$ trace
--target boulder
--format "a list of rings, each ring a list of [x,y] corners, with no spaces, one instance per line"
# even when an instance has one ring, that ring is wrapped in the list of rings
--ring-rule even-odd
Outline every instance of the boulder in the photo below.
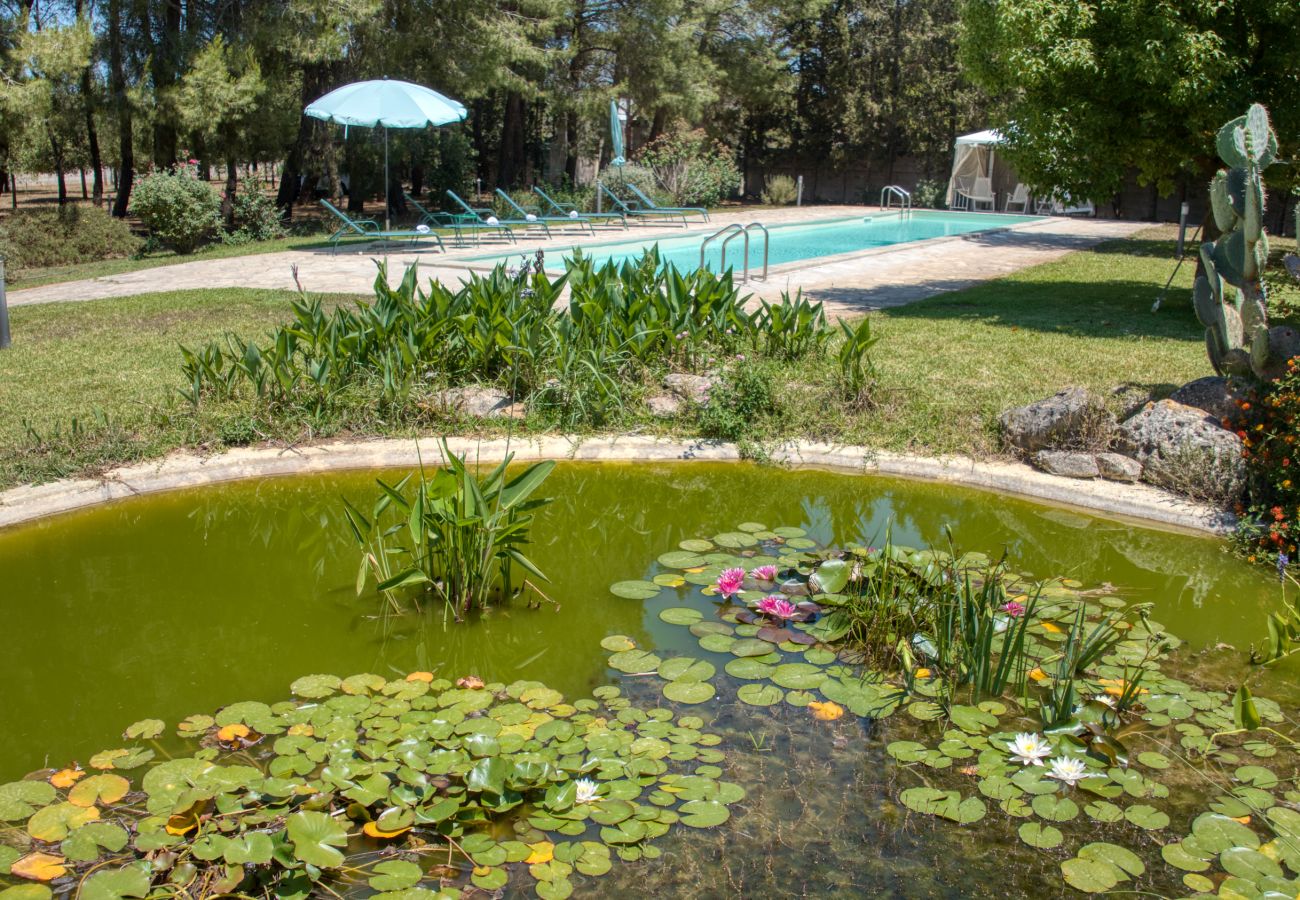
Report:
[[[659,394],[647,399],[646,404],[652,416],[665,419],[677,416],[681,410],[684,401],[673,394]]]
[[[1112,481],[1131,483],[1139,481],[1143,471],[1142,464],[1135,460],[1117,453],[1109,452],[1096,454],[1095,459],[1101,478]]]
[[[1097,478],[1100,474],[1098,465],[1093,454],[1079,451],[1040,450],[1030,457],[1032,465],[1049,474],[1073,478],[1090,479]]]
[[[1047,449],[1065,442],[1085,421],[1089,405],[1088,393],[1082,388],[1075,387],[1064,390],[1049,398],[1025,406],[1009,408],[1000,415],[1000,423],[1004,442],[1009,446],[1028,453]]]
[[[1219,422],[1225,419],[1234,419],[1240,411],[1238,405],[1240,395],[1230,388],[1228,379],[1217,376],[1208,376],[1191,381],[1175,390],[1168,398],[1174,402],[1202,410]]]
[[[476,418],[521,418],[527,413],[522,404],[513,403],[509,395],[500,389],[480,386],[465,386],[444,390],[435,395],[433,405],[443,411]]]
[[[1219,420],[1202,409],[1168,399],[1149,404],[1118,427],[1117,448],[1143,465],[1143,480],[1162,487],[1194,495],[1225,498],[1239,495],[1245,484],[1245,464],[1241,457],[1242,441],[1235,433],[1221,427]]]
[[[707,404],[709,397],[709,392],[714,384],[714,380],[707,376],[682,373],[670,373],[663,378],[663,386],[673,394],[685,401],[698,404]]]

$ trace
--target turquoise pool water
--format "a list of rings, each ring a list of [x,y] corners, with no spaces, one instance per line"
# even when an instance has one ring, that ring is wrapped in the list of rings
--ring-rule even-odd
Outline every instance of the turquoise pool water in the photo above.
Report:
[[[770,227],[770,266],[943,237],[990,230],[1031,221],[1035,217],[997,214],[918,211],[906,216],[893,212]],[[640,256],[646,250],[657,243],[665,261],[684,269],[699,267],[701,242],[717,228],[654,240],[640,239],[593,244],[582,247],[582,252],[600,263],[611,260],[617,262]],[[493,265],[500,262],[513,262],[524,256],[531,257],[534,251],[520,244],[519,249],[473,257],[471,261]],[[763,255],[762,232],[750,231],[750,271],[761,270]],[[705,266],[714,271],[721,270],[721,238],[711,242],[706,252]],[[547,250],[547,268],[557,271],[561,266],[560,260],[570,258],[576,247]],[[743,240],[737,237],[728,247],[727,264],[738,268],[743,254]]]

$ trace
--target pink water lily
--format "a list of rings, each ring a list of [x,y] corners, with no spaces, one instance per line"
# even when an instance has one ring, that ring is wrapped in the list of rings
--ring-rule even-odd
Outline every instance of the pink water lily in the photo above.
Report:
[[[727,597],[737,594],[741,591],[746,572],[743,568],[736,567],[723,570],[718,577],[716,584],[719,592],[722,596]]]
[[[758,602],[756,609],[760,612],[773,617],[788,620],[798,615],[798,608],[788,600],[778,595],[773,595],[764,598]]]
[[[1017,618],[1025,615],[1026,611],[1025,605],[1015,600],[1010,600],[1001,607],[1002,612],[1013,618]]]
[[[775,580],[777,576],[777,567],[774,565],[763,565],[751,570],[750,575],[756,579],[770,582]]]

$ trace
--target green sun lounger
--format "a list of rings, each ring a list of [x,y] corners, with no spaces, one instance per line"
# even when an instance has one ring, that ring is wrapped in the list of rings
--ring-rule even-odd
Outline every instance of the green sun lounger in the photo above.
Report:
[[[548,238],[551,236],[548,224],[540,219],[529,220],[525,218],[515,219],[498,219],[494,222],[489,219],[495,217],[492,210],[472,207],[451,189],[447,189],[446,194],[454,200],[465,212],[466,216],[472,217],[481,223],[489,225],[520,226],[527,228],[540,227]]]
[[[495,192],[507,205],[526,220],[532,222],[541,221],[553,226],[558,226],[566,224],[573,224],[585,229],[594,236],[595,232],[590,219],[581,215],[573,216],[564,215],[560,216],[543,215],[538,207],[525,208],[514,201],[504,190],[497,188]]]
[[[620,212],[607,212],[596,213],[579,211],[574,204],[562,203],[556,201],[537,186],[533,186],[532,191],[543,199],[550,208],[554,211],[557,216],[569,217],[575,212],[582,218],[595,221],[604,220],[612,227],[615,223],[615,219],[625,230],[628,228],[626,215]]]
[[[384,230],[374,219],[353,219],[326,200],[320,200],[321,204],[340,221],[340,226],[328,239],[335,254],[340,243],[346,238],[364,238],[374,241],[391,241],[408,239],[414,242],[420,240],[432,240],[444,253],[446,249],[440,236],[431,230]]]
[[[612,192],[609,188],[601,183],[600,189],[613,205],[615,210],[626,216],[641,219],[655,218],[673,220],[680,220],[683,227],[687,227],[689,223],[684,213],[669,210],[657,209],[644,209],[639,206],[635,206],[625,201]]]
[[[420,214],[421,223],[433,227],[451,229],[455,234],[457,246],[465,246],[464,234],[468,231],[474,238],[474,243],[478,245],[480,235],[484,232],[496,234],[513,243],[517,242],[513,232],[508,226],[487,224],[474,217],[463,214],[439,211],[430,211],[409,193],[403,192],[408,202]]]
[[[628,183],[627,187],[638,199],[642,207],[647,209],[680,213],[695,213],[701,215],[706,223],[710,220],[707,209],[703,208],[673,207],[660,206],[638,189],[635,185]]]

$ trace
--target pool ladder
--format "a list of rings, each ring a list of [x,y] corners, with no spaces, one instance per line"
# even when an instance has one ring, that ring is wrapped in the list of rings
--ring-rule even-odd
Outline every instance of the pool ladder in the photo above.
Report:
[[[732,223],[720,229],[705,239],[701,244],[699,268],[704,268],[706,248],[711,242],[725,234],[727,236],[723,241],[721,247],[721,271],[726,271],[726,261],[727,245],[737,237],[743,237],[744,255],[741,282],[749,281],[749,261],[750,229],[756,229],[762,232],[764,241],[762,281],[768,278],[770,242],[770,235],[766,226],[757,222],[752,222],[746,225]]]
[[[880,197],[880,206],[883,211],[891,208],[896,197],[900,203],[900,211],[906,214],[910,214],[912,208],[911,193],[899,185],[888,185],[882,189]]]

